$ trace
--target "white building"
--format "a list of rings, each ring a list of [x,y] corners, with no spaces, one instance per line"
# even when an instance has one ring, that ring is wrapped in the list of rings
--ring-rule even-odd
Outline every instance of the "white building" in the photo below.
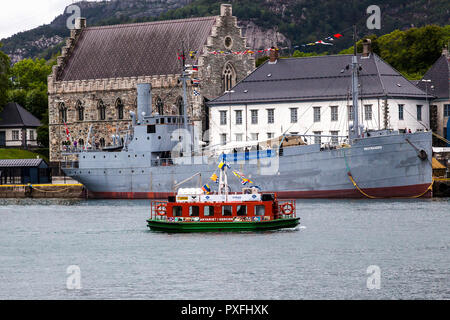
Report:
[[[21,106],[14,102],[9,102],[0,113],[0,148],[9,147],[21,148],[24,147],[38,147],[37,138],[37,133],[36,128],[42,125],[39,120]]]
[[[304,135],[308,143],[341,143],[348,134],[349,125],[353,122],[353,115],[351,91],[351,55],[340,55],[299,58],[277,59],[276,51],[272,51],[270,59],[223,95],[209,102],[210,110],[210,145],[223,144],[235,141],[249,141],[254,140],[263,141],[286,134]],[[370,53],[357,56],[360,65],[359,80],[360,85],[359,114],[360,124],[364,125],[364,131],[388,128],[401,131],[405,130],[413,132],[429,129],[429,99],[425,92],[415,86],[375,54]]]

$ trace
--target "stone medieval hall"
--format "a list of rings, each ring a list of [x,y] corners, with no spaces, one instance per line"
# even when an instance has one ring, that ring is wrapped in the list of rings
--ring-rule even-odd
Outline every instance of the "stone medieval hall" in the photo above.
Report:
[[[69,130],[71,138],[81,144],[86,141],[91,124],[95,140],[101,146],[106,146],[112,143],[112,135],[116,133],[116,127],[121,131],[126,130],[131,122],[129,111],[136,111],[137,83],[150,83],[152,90],[152,110],[161,114],[179,114],[183,111],[182,86],[179,80],[183,68],[179,58],[184,48],[186,59],[186,64],[199,66],[191,75],[191,79],[197,81],[188,81],[187,94],[188,115],[201,132],[208,129],[208,113],[206,102],[219,96],[232,87],[255,69],[255,61],[252,54],[210,54],[215,51],[230,52],[242,52],[248,49],[230,4],[221,4],[220,16],[105,26],[87,27],[85,18],[78,19],[76,28],[72,30],[48,79],[49,107],[50,161],[55,162],[62,160],[61,148],[66,139],[66,125]]]

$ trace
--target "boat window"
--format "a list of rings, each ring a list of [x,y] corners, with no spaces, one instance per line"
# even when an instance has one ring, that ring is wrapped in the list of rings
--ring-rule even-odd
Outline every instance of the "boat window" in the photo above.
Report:
[[[147,133],[155,133],[156,131],[155,125],[148,125],[147,128]]]
[[[232,206],[230,205],[226,205],[222,206],[222,216],[232,216]]]
[[[161,124],[164,124],[164,119],[166,118],[161,118],[160,121]]]
[[[173,206],[173,210],[172,210],[174,218],[176,215],[177,217],[182,216],[182,207],[180,206]]]
[[[237,205],[237,216],[243,216],[247,215],[247,206],[245,205]]]
[[[204,216],[214,216],[214,206],[205,206],[204,209]]]
[[[189,216],[199,216],[199,206],[190,206],[189,209]]]
[[[255,216],[264,216],[265,214],[265,206],[261,205],[256,205],[255,208]]]

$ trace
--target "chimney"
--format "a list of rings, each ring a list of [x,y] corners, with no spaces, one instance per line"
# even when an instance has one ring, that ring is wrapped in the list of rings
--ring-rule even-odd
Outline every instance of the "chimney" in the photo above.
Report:
[[[232,5],[230,4],[221,4],[220,9],[220,16],[232,16]]]
[[[273,46],[272,46],[269,53],[269,63],[272,64],[276,63],[278,58],[278,53],[279,49]]]
[[[372,52],[371,44],[371,40],[369,39],[364,39],[362,42],[363,48],[362,57],[369,57]]]
[[[443,55],[448,59],[450,59],[450,56],[448,47],[444,47],[442,51],[442,55]]]
[[[147,83],[141,83],[137,84],[137,118],[138,122],[142,124],[143,122],[144,116],[150,116],[152,112],[151,105],[151,84]]]
[[[79,17],[75,19],[75,29],[80,30],[86,28],[86,19],[87,18]]]

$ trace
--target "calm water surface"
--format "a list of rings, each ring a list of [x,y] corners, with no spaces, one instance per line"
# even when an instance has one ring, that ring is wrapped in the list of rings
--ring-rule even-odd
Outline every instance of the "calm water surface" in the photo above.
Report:
[[[450,299],[450,199],[427,200],[298,200],[298,214],[301,218],[301,226],[291,230],[260,233],[170,234],[152,232],[147,229],[145,221],[149,212],[149,201],[108,200],[0,200],[0,299]],[[66,286],[69,265],[78,265],[81,271],[81,290],[69,290]],[[381,271],[380,289],[368,290],[367,285],[367,267],[377,265]]]

